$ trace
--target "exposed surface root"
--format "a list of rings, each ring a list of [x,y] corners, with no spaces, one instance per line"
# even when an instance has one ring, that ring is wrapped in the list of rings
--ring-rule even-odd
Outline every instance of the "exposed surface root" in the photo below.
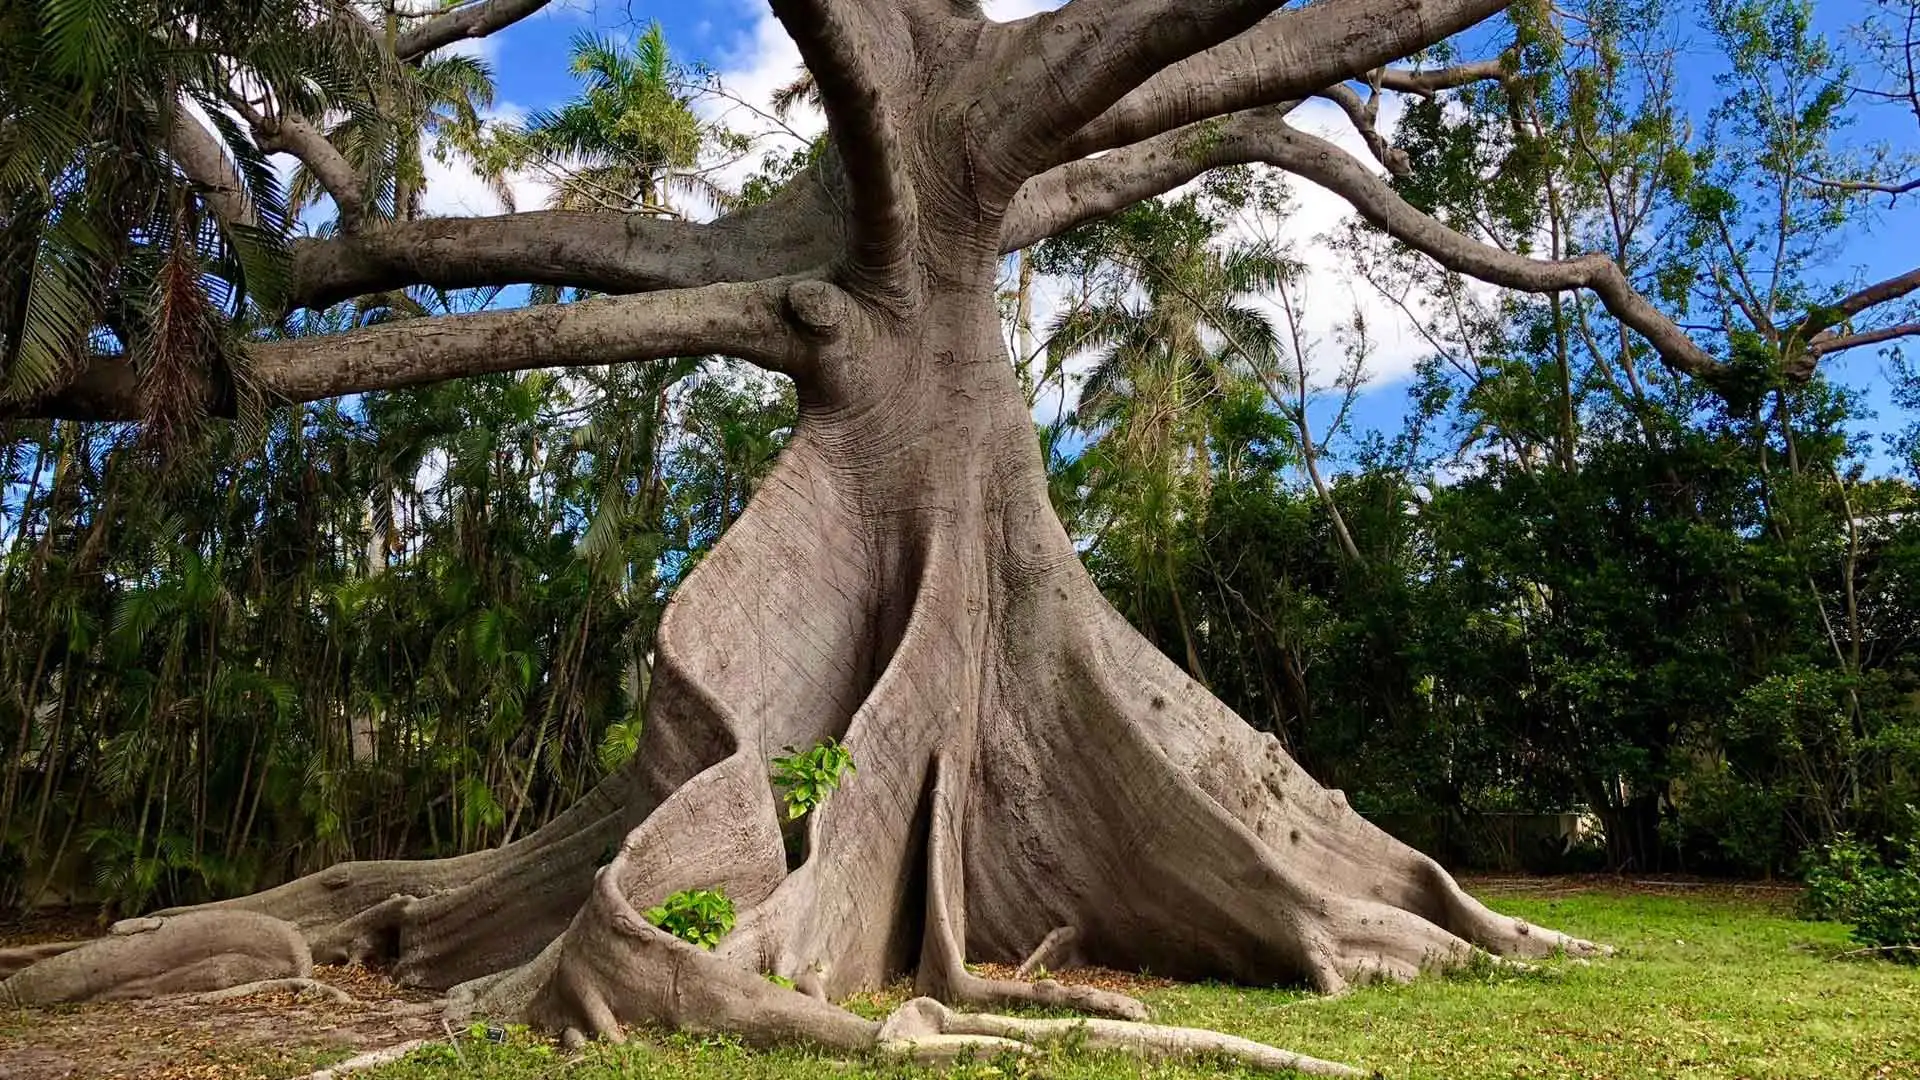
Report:
[[[321,998],[338,1005],[352,1005],[356,1003],[352,996],[341,989],[310,978],[278,978],[251,982],[195,995],[191,1000],[197,1004],[219,1004],[263,993],[292,993],[298,996],[309,996]]]
[[[362,1054],[309,1074],[304,1080],[331,1080],[348,1073],[365,1070],[397,1061],[413,1051],[428,1044],[428,1039],[414,1039]]]
[[[1015,970],[1014,977],[1023,980],[1029,978],[1034,971],[1066,966],[1078,938],[1077,928],[1064,926],[1052,930]]]
[[[984,1056],[1006,1049],[1022,1050],[1066,1043],[1094,1051],[1127,1053],[1149,1060],[1219,1058],[1258,1070],[1287,1071],[1316,1076],[1357,1077],[1367,1075],[1360,1070],[1229,1035],[1203,1030],[1104,1019],[1078,1020],[1038,1019],[955,1012],[929,998],[918,998],[898,1008],[883,1025],[878,1040],[884,1050],[920,1058],[923,1054],[950,1059],[968,1051]]]
[[[89,940],[70,941],[51,942],[0,949],[0,979],[4,979],[35,963],[87,945]]]
[[[211,911],[143,922],[137,929],[104,937],[31,964],[0,983],[0,1004],[19,1007],[72,1002],[119,1000],[214,990],[267,979],[304,978],[311,974],[312,960],[304,940],[292,926],[263,915],[232,911]]]

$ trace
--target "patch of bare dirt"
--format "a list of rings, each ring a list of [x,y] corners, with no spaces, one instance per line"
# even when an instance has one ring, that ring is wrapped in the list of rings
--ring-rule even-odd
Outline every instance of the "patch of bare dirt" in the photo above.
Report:
[[[195,1004],[189,996],[0,1013],[0,1080],[272,1080],[300,1076],[353,1054],[440,1033],[439,1014],[410,1015],[408,1007],[426,1001],[428,996],[401,988],[379,974],[359,967],[320,966],[313,978],[348,992],[356,1001],[348,1006],[287,993],[266,993],[220,1004]]]
[[[1171,988],[1178,985],[1175,981],[1145,974],[1125,972],[1096,967],[1071,967],[1056,971],[1048,971],[1045,976],[1063,984],[1091,987],[1136,997],[1146,992]],[[1016,968],[1008,965],[982,963],[969,965],[970,970],[986,978],[1010,980],[1015,979]]]

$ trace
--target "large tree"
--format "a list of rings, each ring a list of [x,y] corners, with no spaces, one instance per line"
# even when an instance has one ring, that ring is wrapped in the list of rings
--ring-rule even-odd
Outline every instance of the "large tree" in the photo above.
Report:
[[[297,156],[341,210],[336,233],[294,243],[286,302],[312,308],[387,290],[536,284],[609,294],[575,303],[427,318],[239,347],[250,384],[272,399],[302,401],[508,370],[729,354],[793,379],[800,410],[791,444],[746,510],[678,592],[661,625],[647,723],[631,761],[555,822],[510,845],[444,861],[350,863],[215,909],[249,916],[193,920],[207,934],[258,935],[262,913],[296,926],[316,956],[381,962],[412,984],[453,988],[460,1006],[592,1035],[643,1022],[845,1046],[1046,1037],[1045,1022],[965,1016],[919,1001],[880,1026],[830,1003],[909,968],[923,996],[957,1006],[1032,1001],[1139,1019],[1140,1004],[1106,992],[977,976],[965,964],[1069,947],[1086,961],[1195,978],[1307,982],[1325,991],[1465,960],[1475,949],[1520,956],[1593,946],[1489,911],[1429,859],[1372,827],[1142,639],[1100,596],[1050,505],[1032,419],[1001,337],[994,285],[1003,255],[1224,166],[1263,161],[1338,193],[1378,228],[1453,270],[1523,291],[1590,290],[1675,371],[1734,388],[1747,376],[1663,314],[1603,255],[1540,261],[1486,244],[1415,210],[1367,163],[1288,124],[1288,112],[1313,95],[1341,104],[1391,168],[1405,167],[1372,129],[1381,90],[1426,94],[1509,75],[1510,58],[1433,69],[1392,65],[1500,13],[1507,0],[1333,0],[1284,11],[1276,0],[1081,0],[1017,22],[989,22],[974,0],[771,0],[814,77],[830,128],[822,158],[770,200],[706,223],[597,210],[548,210],[473,219],[403,219],[291,94],[233,92],[218,133],[180,109],[167,156],[220,229],[257,228],[256,176],[236,170],[235,137]],[[18,414],[90,419],[142,417],[156,380],[127,347],[97,353],[9,406]],[[1867,330],[1865,312],[1920,288],[1919,269],[1818,305],[1780,326],[1777,371],[1791,378]],[[770,757],[834,738],[849,748],[859,772],[807,820],[798,858],[790,860]],[[481,0],[368,35],[400,69],[451,43],[496,32],[538,11],[547,0]],[[719,886],[740,906],[739,925],[709,952],[656,929],[641,913],[676,891]],[[1271,1064],[1296,1060],[1254,1044],[1121,1026],[1095,1027],[1092,1041],[1172,1053],[1203,1046]]]

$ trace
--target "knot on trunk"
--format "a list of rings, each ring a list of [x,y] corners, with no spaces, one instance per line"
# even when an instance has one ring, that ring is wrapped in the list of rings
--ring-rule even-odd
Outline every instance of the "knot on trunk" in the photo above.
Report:
[[[841,336],[852,307],[852,301],[844,291],[826,281],[815,279],[797,281],[787,289],[785,300],[789,316],[800,329],[811,337],[821,340],[832,340]]]

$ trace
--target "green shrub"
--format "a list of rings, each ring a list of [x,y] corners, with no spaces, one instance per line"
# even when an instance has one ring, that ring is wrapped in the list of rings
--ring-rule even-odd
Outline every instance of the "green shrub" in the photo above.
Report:
[[[1920,963],[1920,811],[1908,806],[1909,823],[1901,836],[1887,838],[1892,857],[1884,859],[1879,851],[1845,834],[1825,847],[1806,873],[1805,913],[1812,917],[1849,923],[1853,939],[1864,946],[1884,951],[1892,958]]]
[[[843,776],[857,772],[849,750],[835,739],[830,738],[807,750],[772,759],[774,783],[783,789],[789,819],[798,819],[825,802],[841,783]]]
[[[685,890],[672,894],[662,904],[647,911],[644,916],[652,924],[685,941],[710,950],[734,927],[736,916],[734,904],[720,888],[697,890]]]

